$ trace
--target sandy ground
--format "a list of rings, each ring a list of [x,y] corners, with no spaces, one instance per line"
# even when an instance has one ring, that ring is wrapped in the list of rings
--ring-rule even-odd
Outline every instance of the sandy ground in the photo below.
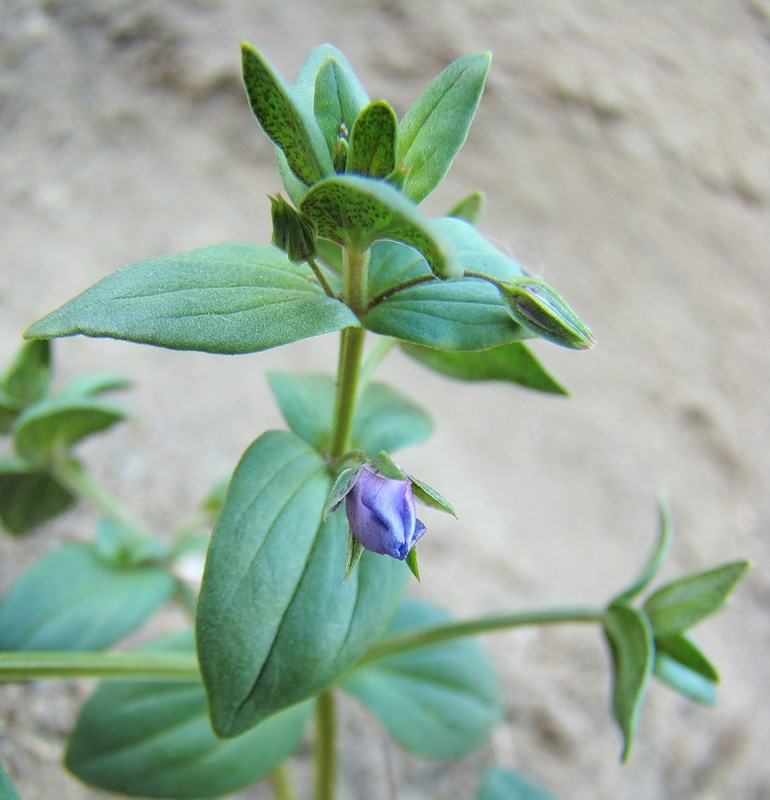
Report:
[[[647,551],[655,529],[655,493],[668,491],[678,531],[665,577],[743,556],[753,559],[754,569],[727,612],[702,627],[701,641],[721,668],[724,684],[716,710],[696,709],[657,684],[650,690],[631,763],[617,764],[618,738],[608,716],[606,658],[600,638],[590,628],[532,631],[487,638],[505,682],[506,723],[480,753],[455,765],[424,764],[389,746],[362,712],[344,705],[342,789],[344,798],[387,799],[389,771],[401,798],[469,798],[486,762],[523,769],[562,797],[583,800],[770,798],[768,507],[770,462],[768,427],[770,242],[770,5],[764,0],[613,2],[559,0],[384,2],[269,0],[138,0],[4,0],[0,14],[0,363],[9,359],[24,326],[124,262],[227,240],[269,239],[268,193],[280,188],[270,148],[249,114],[239,83],[237,42],[249,38],[289,77],[313,45],[328,39],[346,52],[373,96],[387,96],[401,113],[448,60],[475,49],[495,51],[489,85],[468,144],[428,209],[437,214],[470,189],[483,188],[490,204],[481,228],[496,242],[559,287],[599,335],[596,351],[578,355],[545,345],[536,350],[573,390],[571,399],[546,398],[509,387],[454,386],[395,355],[382,373],[433,411],[439,432],[429,444],[404,455],[402,463],[446,493],[459,509],[460,525],[433,516],[421,555],[424,582],[412,592],[463,615],[546,604],[602,602],[624,584]],[[230,358],[174,353],[118,343],[72,339],[57,344],[60,381],[93,370],[119,370],[137,382],[127,400],[135,419],[81,452],[99,476],[161,532],[170,530],[260,431],[282,424],[262,378],[267,369],[333,369],[335,341],[329,336],[265,354]],[[0,754],[26,800],[102,798],[62,773],[58,761],[77,699],[88,687],[35,684],[0,691]],[[52,544],[89,537],[95,517],[81,509],[30,539],[0,543],[0,587]],[[239,796],[268,797],[263,786]]]

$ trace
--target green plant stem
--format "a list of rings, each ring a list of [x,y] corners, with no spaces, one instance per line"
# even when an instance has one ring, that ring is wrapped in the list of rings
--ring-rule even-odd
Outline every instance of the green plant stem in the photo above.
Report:
[[[54,465],[53,470],[54,476],[75,495],[88,501],[106,516],[128,528],[139,536],[145,537],[150,535],[148,528],[127,506],[104,487],[94,481],[76,462],[69,460],[62,460]]]
[[[272,772],[270,778],[276,800],[298,800],[298,796],[295,790],[288,768],[287,763],[283,762]]]
[[[588,608],[563,608],[561,609],[549,609],[494,616],[459,622],[452,622],[424,629],[413,633],[396,636],[386,639],[373,646],[363,657],[359,663],[364,663],[387,656],[457,638],[527,626],[569,623],[600,623],[604,617],[604,609]]]
[[[200,681],[201,677],[195,655],[177,653],[141,652],[14,652],[0,654],[0,682],[6,682],[45,678],[67,679],[88,677],[109,679]]]
[[[335,295],[320,267],[316,261],[310,256],[307,261],[313,272],[316,278],[326,294],[330,297],[335,297]]]
[[[362,327],[350,327],[343,330],[341,334],[332,443],[330,454],[331,458],[338,458],[349,449],[350,435],[352,428],[361,359],[366,330]],[[368,251],[361,251],[349,247],[344,250],[344,289],[343,298],[346,303],[359,316],[365,309],[367,286]]]
[[[336,776],[336,730],[337,726],[336,717],[335,699],[331,690],[327,690],[318,696],[316,703],[316,739],[315,752],[316,774],[316,800],[333,800],[335,794]]]

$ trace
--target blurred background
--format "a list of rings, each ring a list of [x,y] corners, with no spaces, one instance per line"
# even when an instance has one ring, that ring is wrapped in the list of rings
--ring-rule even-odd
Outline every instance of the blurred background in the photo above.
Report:
[[[400,463],[447,495],[458,509],[459,524],[430,513],[420,554],[423,581],[410,592],[462,616],[540,605],[603,603],[629,580],[649,551],[657,528],[655,493],[666,491],[674,512],[675,542],[662,578],[748,556],[755,567],[727,610],[698,630],[700,641],[722,671],[718,708],[696,708],[657,683],[650,686],[631,763],[619,766],[620,739],[609,716],[607,657],[599,633],[590,628],[531,630],[485,637],[505,685],[506,722],[481,752],[453,765],[418,762],[389,745],[372,720],[349,702],[342,708],[343,797],[348,798],[397,798],[470,798],[486,763],[521,769],[562,797],[576,800],[770,798],[769,619],[770,436],[768,430],[770,360],[770,3],[765,0],[654,0],[644,3],[555,0],[494,1],[214,0],[4,0],[0,9],[0,364],[7,365],[27,324],[126,262],[228,240],[270,241],[268,194],[281,188],[270,146],[248,110],[240,82],[238,42],[247,38],[291,79],[312,46],[326,40],[344,50],[373,98],[386,97],[401,115],[440,69],[457,56],[480,48],[495,53],[488,88],[465,149],[426,208],[439,215],[470,190],[484,189],[489,205],[480,227],[491,240],[558,288],[599,336],[595,351],[576,354],[542,343],[536,352],[573,392],[571,398],[554,398],[503,385],[455,385],[394,354],[380,373],[433,412],[438,433],[426,446],[405,452]],[[136,508],[159,533],[172,530],[262,430],[284,426],[263,380],[267,369],[334,370],[335,337],[323,337],[254,356],[218,357],[78,338],[55,343],[58,382],[95,370],[121,372],[136,382],[124,401],[135,417],[80,453],[109,487]],[[37,684],[0,690],[0,755],[25,800],[90,800],[103,797],[64,774],[59,764],[63,743],[88,684]],[[91,537],[95,518],[83,508],[26,540],[0,542],[0,591],[39,554],[57,543]],[[269,797],[266,788],[254,787],[238,797]]]

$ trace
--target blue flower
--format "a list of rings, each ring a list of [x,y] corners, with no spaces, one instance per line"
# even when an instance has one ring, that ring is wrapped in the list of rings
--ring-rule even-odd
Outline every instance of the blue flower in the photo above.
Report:
[[[351,531],[365,549],[401,560],[405,560],[410,551],[426,530],[425,526],[416,516],[414,492],[409,478],[401,480],[385,477],[370,464],[364,464],[357,473],[355,481],[346,494],[346,512]]]

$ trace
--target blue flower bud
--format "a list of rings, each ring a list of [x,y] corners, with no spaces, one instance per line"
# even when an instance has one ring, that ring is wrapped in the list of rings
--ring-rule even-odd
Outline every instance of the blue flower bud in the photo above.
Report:
[[[401,560],[405,560],[413,547],[426,530],[425,526],[416,516],[414,495],[411,481],[407,478],[400,480],[385,477],[370,464],[364,464],[359,470],[355,480],[346,495],[346,512],[351,532],[365,549]]]

